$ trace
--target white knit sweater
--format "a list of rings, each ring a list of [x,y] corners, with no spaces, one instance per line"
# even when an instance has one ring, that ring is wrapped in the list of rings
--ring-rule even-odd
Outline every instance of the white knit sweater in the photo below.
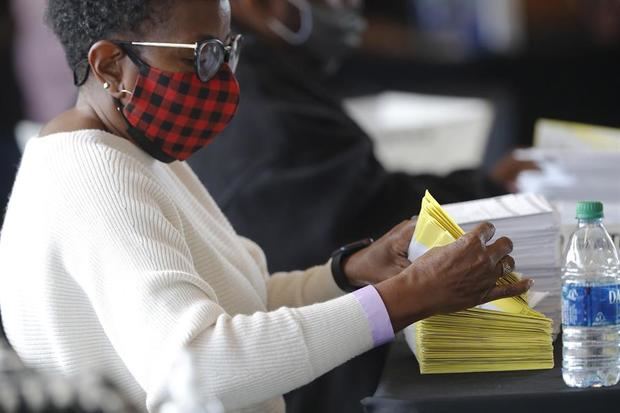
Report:
[[[0,240],[0,304],[7,335],[21,357],[31,366],[72,376],[86,369],[95,369],[114,380],[140,408],[153,410],[164,396],[163,386],[173,359],[185,348],[193,357],[200,396],[218,398],[228,410],[284,412],[282,394],[310,381],[373,346],[369,323],[359,302],[351,295],[341,295],[326,264],[303,272],[268,275],[263,252],[253,243],[238,236],[186,163],[163,164],[149,157],[132,143],[102,131],[86,130],[69,133],[61,133],[31,140],[26,149],[10,202]]]

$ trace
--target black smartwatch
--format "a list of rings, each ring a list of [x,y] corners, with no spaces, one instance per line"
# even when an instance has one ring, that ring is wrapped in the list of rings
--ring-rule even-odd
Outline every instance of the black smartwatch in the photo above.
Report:
[[[333,276],[335,282],[340,289],[346,292],[352,292],[362,287],[363,286],[355,286],[349,283],[343,268],[343,260],[354,253],[367,247],[375,241],[371,238],[367,238],[341,247],[333,252],[332,255],[331,269]]]

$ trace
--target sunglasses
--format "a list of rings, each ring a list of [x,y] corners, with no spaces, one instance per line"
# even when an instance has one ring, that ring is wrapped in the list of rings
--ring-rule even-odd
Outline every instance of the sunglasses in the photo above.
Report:
[[[114,43],[123,46],[132,46],[155,47],[194,49],[194,68],[197,75],[201,81],[207,82],[217,74],[223,64],[227,63],[232,71],[235,72],[240,58],[242,35],[239,34],[232,37],[227,45],[218,39],[213,38],[207,39],[194,43],[176,43],[154,42],[120,41],[114,41]]]

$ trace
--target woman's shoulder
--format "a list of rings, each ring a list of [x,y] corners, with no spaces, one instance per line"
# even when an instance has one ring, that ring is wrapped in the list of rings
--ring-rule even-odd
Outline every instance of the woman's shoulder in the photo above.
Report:
[[[57,118],[42,128],[38,135],[29,140],[25,149],[24,162],[31,158],[37,158],[37,163],[43,162],[40,158],[44,158],[46,163],[59,163],[78,164],[87,169],[97,166],[102,167],[109,166],[109,162],[95,162],[99,158],[105,157],[108,161],[112,158],[122,160],[122,164],[140,164],[144,166],[152,164],[152,159],[136,146],[125,138],[118,136],[103,129],[100,124],[94,124],[82,122],[75,123],[69,128],[66,123],[58,124]]]
[[[148,166],[148,156],[135,147],[132,143],[105,131],[97,130],[78,130],[69,132],[59,132],[41,137],[34,137],[27,144],[14,187],[15,202],[28,198],[35,198],[47,203],[50,211],[60,211],[61,216],[74,215],[85,216],[110,217],[115,214],[140,213],[140,208],[125,210],[130,205],[135,205],[139,202],[160,208],[171,208],[173,202],[164,184],[157,173],[157,168]]]
[[[68,128],[66,123],[58,125],[55,120],[44,128],[39,134],[28,141],[19,170],[17,186],[31,191],[43,188],[45,193],[54,192],[54,197],[62,197],[69,201],[79,195],[97,199],[97,203],[105,204],[118,197],[129,197],[139,193],[145,196],[160,199],[166,194],[165,181],[166,168],[159,167],[154,159],[128,140],[93,125],[78,123],[74,124],[75,128]]]
[[[154,184],[158,181],[150,158],[143,152],[129,141],[105,131],[97,129],[84,129],[72,131],[57,132],[42,136],[36,136],[29,140],[26,146],[19,170],[16,185],[20,186],[39,188],[43,186],[50,190],[69,198],[77,192],[88,194],[101,198],[109,197],[119,188],[131,191],[147,182]],[[162,185],[149,185],[149,187],[158,187]]]
[[[81,129],[79,130],[54,132],[46,135],[39,135],[30,139],[25,148],[21,166],[38,165],[39,171],[45,165],[58,167],[62,169],[71,168],[78,168],[84,171],[98,169],[102,170],[124,166],[129,167],[133,166],[143,170],[151,163],[149,157],[132,143],[123,138],[100,129]]]

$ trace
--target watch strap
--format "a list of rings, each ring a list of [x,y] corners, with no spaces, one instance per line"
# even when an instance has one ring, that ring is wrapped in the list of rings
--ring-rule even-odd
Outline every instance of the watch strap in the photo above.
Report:
[[[351,243],[339,248],[332,253],[331,270],[335,282],[340,289],[346,292],[353,292],[364,286],[357,286],[350,284],[344,272],[343,263],[345,258],[371,245],[374,241],[371,237]]]

